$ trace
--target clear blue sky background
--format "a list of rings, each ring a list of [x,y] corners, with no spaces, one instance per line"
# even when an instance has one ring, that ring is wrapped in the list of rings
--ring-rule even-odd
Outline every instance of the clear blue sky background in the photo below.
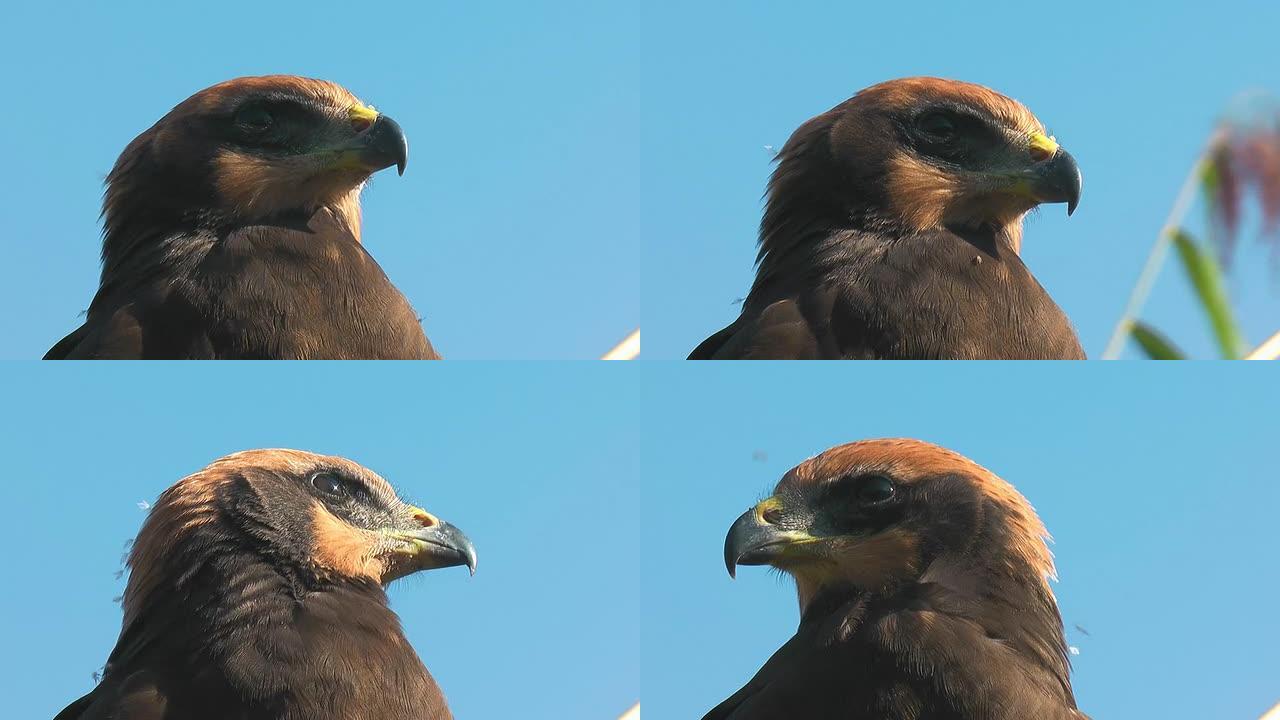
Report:
[[[7,363],[2,446],[7,467],[7,512],[0,534],[7,553],[5,592],[0,593],[0,663],[6,718],[48,718],[94,686],[90,675],[103,665],[119,633],[122,553],[146,515],[137,503],[151,500],[177,479],[232,451],[258,447],[290,447],[350,457],[380,473],[411,499],[460,527],[477,546],[479,564],[474,578],[458,567],[428,572],[395,583],[389,595],[410,640],[443,688],[458,718],[528,717],[591,720],[616,717],[639,698],[637,539],[640,535],[639,484],[632,421],[617,408],[634,405],[639,393],[618,377],[628,364],[559,365],[554,367],[471,366],[428,377],[418,367],[320,364],[274,365],[60,367]]]
[[[877,81],[912,75],[938,75],[986,84],[1026,103],[1077,158],[1084,174],[1084,193],[1078,212],[1068,220],[1063,206],[1049,206],[1027,222],[1024,260],[1076,324],[1088,354],[1099,355],[1185,175],[1225,104],[1239,91],[1260,88],[1280,93],[1280,57],[1274,52],[1280,5],[1269,0],[1163,3],[1157,6],[1083,0],[1064,5],[1029,5],[1024,2],[945,3],[761,2],[682,4],[654,26],[651,47],[643,53],[644,112],[640,122],[649,138],[641,172],[650,200],[640,220],[650,247],[643,265],[645,357],[684,357],[698,342],[733,319],[753,277],[756,232],[772,156],[764,146],[781,147],[798,125]],[[1198,357],[1217,356],[1198,308],[1189,301],[1180,268],[1169,266],[1144,316]],[[1233,292],[1249,339],[1256,343],[1280,329],[1280,294],[1266,287],[1265,251],[1246,254]]]
[[[755,371],[721,367],[664,376],[664,397],[680,398],[679,409],[647,424],[642,444],[647,524],[663,531],[646,535],[644,559],[647,622],[642,641],[645,710],[653,718],[695,718],[741,687],[796,628],[795,586],[763,568],[743,568],[734,582],[724,570],[723,538],[734,518],[769,492],[785,470],[830,446],[867,437],[912,436],[958,450],[1016,485],[1033,502],[1056,541],[1058,596],[1070,644],[1076,647],[1074,682],[1080,707],[1093,717],[1252,720],[1280,699],[1280,622],[1273,599],[1280,596],[1274,512],[1280,497],[1275,471],[1276,409],[1280,399],[1273,368],[1256,363],[1224,374],[1217,365],[1093,364],[1046,376],[1042,365],[950,364],[945,372],[922,374],[916,364],[864,364],[856,375],[826,364],[797,374],[775,364]]]
[[[5,9],[7,38],[0,51],[9,108],[0,118],[7,141],[0,233],[6,255],[0,305],[8,309],[0,326],[0,358],[34,358],[78,325],[97,285],[102,180],[125,145],[185,97],[218,81],[245,75],[287,73],[335,80],[402,123],[411,145],[407,174],[379,173],[364,195],[366,245],[417,309],[435,346],[448,358],[597,358],[639,323],[640,190],[653,180],[637,174],[639,122],[634,84],[620,79],[641,60],[618,43],[631,25],[621,13],[588,3],[270,3],[232,1],[213,4],[93,3],[19,3]]]

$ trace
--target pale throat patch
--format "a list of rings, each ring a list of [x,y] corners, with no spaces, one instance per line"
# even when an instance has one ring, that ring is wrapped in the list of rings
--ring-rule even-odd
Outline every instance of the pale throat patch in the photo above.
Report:
[[[312,525],[314,542],[313,557],[320,567],[349,578],[365,578],[381,584],[386,567],[377,553],[381,538],[376,533],[356,528],[334,516],[317,500],[312,506]]]
[[[818,562],[783,569],[795,578],[801,614],[824,587],[836,585],[847,585],[870,591],[877,591],[896,583],[916,576],[921,571],[919,541],[916,536],[901,529],[894,528],[863,539],[850,538],[833,543],[832,553]]]
[[[907,227],[917,233],[923,233],[950,224],[971,227],[990,224],[1005,237],[1015,252],[1020,250],[1023,218],[1037,203],[1014,193],[988,193],[965,182],[963,176],[945,170],[905,152],[900,152],[889,160],[889,194],[892,210]]]
[[[369,173],[362,170],[349,173],[317,167],[313,158],[301,156],[284,160],[264,158],[232,150],[224,150],[215,159],[215,183],[217,192],[231,211],[242,221],[251,222],[282,212],[297,210],[312,212],[322,207],[329,208],[359,241],[361,226],[361,211],[359,197]]]

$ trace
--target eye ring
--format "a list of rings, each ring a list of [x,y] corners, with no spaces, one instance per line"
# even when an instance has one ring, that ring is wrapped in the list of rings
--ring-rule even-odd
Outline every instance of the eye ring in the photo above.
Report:
[[[860,480],[856,495],[859,503],[865,506],[874,506],[888,501],[896,495],[896,489],[893,483],[889,478],[882,476],[868,476]]]
[[[348,496],[347,485],[343,480],[333,473],[329,472],[318,472],[311,476],[310,483],[316,490],[326,495],[337,497],[343,497]]]
[[[925,112],[916,118],[915,125],[918,130],[938,141],[947,142],[955,138],[957,132],[955,122],[943,112]]]
[[[236,115],[236,123],[247,129],[257,132],[263,131],[270,127],[274,120],[272,114],[266,109],[258,105],[251,105],[241,109]]]

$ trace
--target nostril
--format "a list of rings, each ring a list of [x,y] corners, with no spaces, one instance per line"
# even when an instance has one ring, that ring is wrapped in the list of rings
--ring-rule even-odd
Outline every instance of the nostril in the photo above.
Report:
[[[413,515],[415,520],[416,520],[425,528],[430,528],[438,524],[439,520],[426,511],[419,509],[415,509]]]
[[[781,511],[775,508],[767,510],[761,516],[763,521],[769,524],[774,525],[778,524],[782,516]]]
[[[1054,153],[1049,150],[1048,148],[1040,146],[1032,146],[1030,151],[1033,161],[1038,162],[1042,162],[1051,159]]]
[[[366,117],[353,117],[351,120],[351,125],[357,133],[365,131],[373,124],[372,120]]]

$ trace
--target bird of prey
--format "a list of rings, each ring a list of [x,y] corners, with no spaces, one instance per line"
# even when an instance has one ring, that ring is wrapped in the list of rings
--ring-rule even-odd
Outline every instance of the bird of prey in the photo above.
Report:
[[[83,325],[48,350],[45,359],[437,359],[416,313],[361,244],[360,190],[373,172],[395,165],[402,174],[407,161],[407,142],[400,126],[334,83],[292,76],[239,78],[214,85],[185,100],[127,146],[108,175],[102,213],[104,221],[101,279]]]
[[[917,440],[881,438],[834,447],[792,469],[779,482],[774,495],[740,516],[728,532],[724,558],[731,576],[739,565],[770,565],[795,578],[801,614],[799,628],[746,685],[707,714],[703,720],[829,720],[901,720],[931,718],[958,720],[1088,720],[1075,706],[1061,616],[1048,582],[1055,574],[1045,528],[1027,501],[1007,482],[957,453]]]
[[[801,125],[782,149],[769,185],[760,233],[757,274],[737,321],[700,343],[689,359],[1084,359],[1084,354],[1070,322],[1019,258],[1023,216],[1038,204],[1066,202],[1069,215],[1080,201],[1081,177],[1076,163],[1023,105],[980,85],[933,78],[908,78],[876,85]]]
[[[404,636],[397,616],[388,608],[384,585],[419,570],[465,565],[474,572],[476,557],[472,544],[457,528],[399,499],[386,480],[349,460],[293,450],[255,450],[229,455],[172,485],[156,502],[134,542],[129,558],[130,574],[123,600],[123,628],[97,687],[62,711],[54,720],[228,720],[441,720],[451,717],[441,691]]]

